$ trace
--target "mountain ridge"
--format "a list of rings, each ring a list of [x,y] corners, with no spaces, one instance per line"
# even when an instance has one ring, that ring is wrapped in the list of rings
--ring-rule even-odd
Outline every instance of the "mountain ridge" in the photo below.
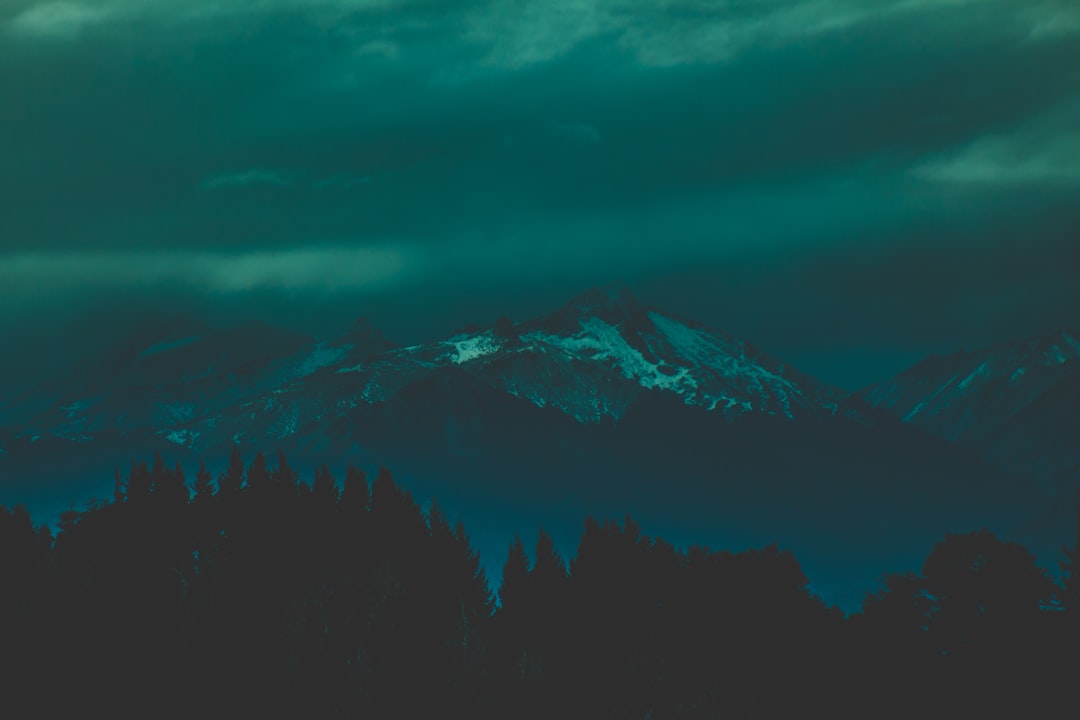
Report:
[[[51,407],[11,424],[29,433],[53,432],[73,439],[105,427],[158,427],[165,435],[191,430],[180,425],[208,419],[225,404],[274,406],[279,398],[334,393],[343,403],[381,402],[429,371],[448,365],[462,366],[508,392],[541,406],[554,405],[583,422],[599,422],[605,415],[617,419],[640,391],[672,389],[688,403],[736,415],[754,411],[787,416],[836,412],[845,394],[726,334],[642,306],[623,285],[589,289],[546,316],[515,323],[508,322],[409,347],[395,346],[365,320],[328,343],[259,326],[191,335],[186,325],[178,333],[141,331],[133,337],[148,337],[142,348],[122,341],[122,358],[112,349],[88,366],[100,367],[113,361],[110,373],[83,372],[65,386],[50,385]],[[198,387],[203,378],[226,380],[230,388]],[[104,421],[87,420],[94,414],[109,416]],[[228,399],[215,403],[214,393]]]
[[[856,394],[874,406],[891,412],[904,421],[973,450],[1005,469],[1035,476],[1047,491],[1058,494],[1075,489],[1080,472],[1080,348],[1080,333],[1069,327],[1053,327],[1034,335],[981,348],[931,356],[885,381],[861,390]]]

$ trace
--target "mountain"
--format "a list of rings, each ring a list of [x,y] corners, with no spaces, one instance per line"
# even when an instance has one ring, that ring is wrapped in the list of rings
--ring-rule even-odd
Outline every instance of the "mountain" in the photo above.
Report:
[[[1022,480],[989,467],[971,453],[800,372],[739,339],[643,305],[618,286],[590,289],[547,316],[516,323],[507,319],[428,343],[397,347],[364,322],[338,337],[321,341],[255,324],[230,330],[171,324],[128,340],[69,378],[58,379],[0,418],[0,503],[25,502],[40,516],[112,491],[113,469],[160,450],[167,460],[220,467],[235,443],[248,455],[282,448],[298,469],[318,463],[390,466],[417,496],[432,497],[467,523],[490,571],[497,571],[511,537],[541,525],[567,544],[577,538],[584,515],[615,516],[630,513],[651,531],[686,544],[704,543],[736,549],[776,541],[794,549],[819,590],[853,607],[884,571],[911,569],[945,533],[986,526],[1007,531],[1025,526],[1039,510]]]
[[[401,349],[357,366],[339,368],[338,373],[355,373],[364,378],[363,400],[386,400],[406,382],[440,368],[459,367],[488,385],[542,407],[554,407],[584,423],[596,423],[608,418],[618,420],[643,391],[666,390],[679,395],[687,404],[721,412],[730,418],[753,412],[794,417],[838,412],[844,395],[727,335],[642,307],[624,288],[599,288],[582,294],[550,316],[516,325],[507,321],[493,328],[464,333],[430,345]]]
[[[983,349],[930,357],[887,381],[863,390],[858,395],[874,406],[889,411],[906,422],[967,447],[1005,469],[1038,478],[1045,491],[1056,494],[1074,491],[1080,484],[1080,331],[1059,327],[1036,336]]]
[[[8,426],[24,426],[24,434],[50,435],[73,440],[90,440],[107,431],[136,432],[144,429],[169,427],[195,417],[218,411],[242,398],[274,389],[293,375],[287,360],[310,343],[310,338],[256,322],[226,329],[215,329],[193,321],[169,319],[160,323],[148,323],[102,354],[80,362],[70,376],[53,379],[25,393],[0,419]]]
[[[642,393],[662,390],[676,394],[688,405],[716,411],[731,419],[755,413],[794,419],[839,414],[871,422],[871,413],[846,399],[844,394],[725,334],[641,306],[624,288],[608,287],[585,292],[549,316],[517,325],[508,321],[426,344],[397,348],[364,321],[329,343],[255,324],[224,330],[176,322],[142,331],[85,365],[74,376],[29,393],[36,402],[8,412],[4,422],[22,435],[50,435],[71,440],[91,440],[103,431],[151,431],[198,452],[219,450],[222,445],[245,440],[255,445],[285,442],[306,424],[326,422],[364,404],[382,403],[431,376],[456,368],[483,387],[525,399],[538,407],[554,407],[584,424],[619,420]]]

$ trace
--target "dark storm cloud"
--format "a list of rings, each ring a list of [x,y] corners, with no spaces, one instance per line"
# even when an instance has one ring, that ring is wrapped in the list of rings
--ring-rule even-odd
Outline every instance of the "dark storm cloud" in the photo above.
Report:
[[[1080,153],[1080,11],[1071,0],[766,0],[739,3],[696,0],[186,0],[95,0],[51,2],[20,0],[0,8],[0,279],[5,289],[0,323],[66,303],[75,293],[211,297],[245,304],[255,291],[354,298],[410,299],[416,317],[458,310],[486,315],[538,310],[575,286],[624,277],[657,301],[769,343],[798,360],[821,346],[937,347],[967,325],[973,337],[1001,336],[1043,316],[1080,322],[1062,307],[1075,297]],[[421,322],[404,311],[392,320],[407,328]]]

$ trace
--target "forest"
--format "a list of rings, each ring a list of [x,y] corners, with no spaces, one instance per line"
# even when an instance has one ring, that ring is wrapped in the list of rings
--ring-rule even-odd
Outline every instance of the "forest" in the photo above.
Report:
[[[63,514],[56,529],[35,525],[24,508],[0,509],[0,692],[20,717],[62,717],[91,711],[113,717],[468,718],[852,718],[1049,717],[1073,706],[1080,661],[1080,585],[1077,546],[1063,550],[1060,586],[1021,545],[1000,540],[988,531],[947,535],[931,550],[918,574],[883,576],[880,589],[866,598],[861,612],[846,615],[813,595],[795,556],[774,546],[737,553],[700,547],[681,549],[644,533],[632,520],[586,520],[574,558],[563,559],[543,531],[532,549],[517,539],[509,546],[500,587],[491,588],[465,530],[433,505],[427,512],[382,468],[372,480],[351,466],[340,483],[325,466],[303,479],[280,452],[273,463],[260,453],[246,464],[236,448],[226,471],[215,478],[202,466],[190,481],[181,467],[166,467],[159,456],[117,475],[113,498]]]

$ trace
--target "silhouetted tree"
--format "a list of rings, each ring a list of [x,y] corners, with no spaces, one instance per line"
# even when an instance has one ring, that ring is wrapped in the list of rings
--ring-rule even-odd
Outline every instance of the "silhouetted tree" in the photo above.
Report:
[[[922,575],[889,576],[883,590],[867,599],[860,626],[865,638],[860,651],[907,669],[900,674],[856,673],[865,694],[863,712],[883,695],[896,698],[890,717],[909,717],[933,697],[942,717],[968,716],[996,714],[1041,716],[1050,710],[1053,684],[1046,680],[1052,671],[1044,650],[1055,646],[1053,620],[1047,613],[1058,590],[1021,545],[1001,541],[986,529],[962,535],[950,534],[934,547],[923,566]]]
[[[964,535],[948,534],[945,540],[934,547],[923,567],[927,592],[933,601],[931,633],[942,652],[953,654],[972,652],[980,654],[993,650],[991,646],[1009,640],[1017,640],[1030,630],[1038,619],[1042,606],[1052,600],[1056,592],[1053,582],[1036,564],[1035,557],[1019,544],[1000,541],[989,531],[981,530]]]
[[[178,520],[183,507],[190,501],[190,494],[183,468],[178,462],[172,469],[161,468],[159,476],[152,487],[156,503],[161,507],[165,508]]]
[[[48,716],[84,713],[90,706],[112,717],[178,716],[413,717],[523,718],[580,717],[693,719],[707,717],[783,718],[1050,717],[1071,702],[1077,658],[1076,635],[1065,632],[1057,589],[1025,549],[984,532],[948,536],[929,553],[921,574],[889,575],[856,616],[845,618],[813,596],[795,556],[773,545],[738,553],[695,547],[683,550],[648,536],[628,517],[621,524],[588,518],[569,568],[547,533],[540,531],[532,563],[519,536],[509,547],[496,612],[482,567],[461,523],[453,523],[434,501],[427,512],[381,467],[369,491],[364,473],[350,466],[340,494],[327,466],[319,466],[311,484],[298,483],[282,454],[272,473],[260,453],[246,470],[235,447],[220,494],[201,465],[190,502],[182,468],[139,462],[113,500],[62,513],[55,539],[22,509],[0,509],[0,683],[9,707],[47,707]]]
[[[279,449],[277,455],[277,465],[272,475],[272,479],[274,484],[284,497],[296,496],[297,488],[298,474],[290,465],[283,450]]]
[[[339,506],[343,516],[348,518],[350,522],[360,522],[367,511],[370,497],[369,490],[365,474],[360,470],[351,465],[347,467],[346,476],[339,502]]]
[[[211,474],[206,467],[205,462],[201,461],[196,475],[193,489],[194,493],[194,498],[196,502],[206,502],[215,494],[215,488]]]
[[[228,468],[218,477],[218,492],[223,495],[230,496],[236,495],[242,488],[245,478],[245,469],[239,446],[234,444],[231,450]]]
[[[1062,577],[1064,589],[1063,599],[1065,607],[1076,624],[1080,628],[1080,490],[1077,494],[1075,538],[1071,549],[1067,547],[1063,548],[1065,558],[1061,565],[1063,573]]]
[[[514,608],[525,602],[529,594],[528,578],[529,578],[530,563],[520,536],[515,536],[509,550],[508,556],[503,566],[502,579],[499,591],[499,600],[503,613],[512,614]]]
[[[141,504],[147,500],[150,495],[152,487],[152,476],[150,470],[145,462],[132,462],[131,471],[127,482],[125,496],[128,503]]]
[[[311,490],[312,498],[316,505],[325,516],[329,516],[331,508],[337,505],[338,499],[338,489],[331,473],[327,466],[323,465],[316,471]]]
[[[263,493],[268,491],[271,475],[267,465],[265,455],[261,452],[257,452],[254,458],[246,473],[247,486],[250,491],[254,493]]]
[[[112,501],[117,505],[121,504],[125,499],[126,488],[122,480],[121,472],[118,466],[114,470],[114,485]]]

